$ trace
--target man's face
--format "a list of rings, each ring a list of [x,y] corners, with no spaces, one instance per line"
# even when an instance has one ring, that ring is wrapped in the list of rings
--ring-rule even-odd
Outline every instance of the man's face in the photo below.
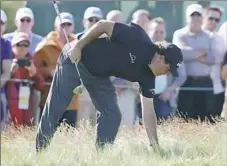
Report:
[[[148,31],[148,34],[152,41],[155,42],[161,42],[165,40],[166,34],[165,26],[164,24],[160,24],[153,22],[155,23],[150,23]]]
[[[5,33],[6,27],[6,22],[5,24],[2,20],[1,23],[1,36]]]
[[[217,24],[220,20],[221,14],[220,16],[220,12],[212,10],[211,11],[210,9],[204,18],[204,22],[205,26],[208,30],[212,31],[216,30]]]
[[[96,23],[100,20],[98,17],[91,17],[87,19],[85,19],[83,20],[83,24],[85,29],[88,30],[89,29]]]
[[[140,14],[132,21],[135,23],[139,25],[145,30],[147,30],[148,26],[148,25],[150,21],[147,15],[145,14]]]
[[[20,32],[26,32],[24,33],[31,31],[34,24],[34,20],[32,20],[32,19],[28,17],[25,17],[19,20],[16,20],[16,24],[17,28]]]
[[[165,57],[157,53],[156,53],[153,60],[152,59],[152,63],[149,67],[152,69],[152,73],[153,72],[155,76],[161,75],[168,74],[170,70],[170,65],[168,64],[166,64],[165,59]]]
[[[202,22],[202,15],[200,13],[196,12],[192,13],[190,17],[188,19],[189,26],[194,30],[197,30],[201,28]]]
[[[74,30],[75,26],[71,23],[66,23],[68,22],[64,23],[63,24],[63,25],[67,34],[68,35],[72,34]],[[64,32],[61,25],[56,25],[56,31],[61,34],[64,35]]]

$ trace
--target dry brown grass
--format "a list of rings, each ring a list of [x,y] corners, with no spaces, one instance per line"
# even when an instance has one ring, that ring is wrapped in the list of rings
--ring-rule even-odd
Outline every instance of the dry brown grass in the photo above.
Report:
[[[122,127],[118,135],[114,146],[108,146],[101,152],[97,152],[94,145],[95,139],[95,131],[92,127],[80,128],[76,130],[72,129],[67,133],[65,127],[61,127],[61,132],[58,130],[49,148],[44,152],[38,155],[35,153],[35,138],[36,130],[33,128],[21,128],[16,130],[12,127],[3,132],[1,136],[1,162],[2,166],[227,166],[227,121],[222,121],[215,125],[202,124],[193,122],[191,123],[183,123],[176,119],[172,121],[166,122],[158,126],[158,133],[162,150],[158,153],[155,153],[149,146],[148,140],[144,129],[139,126],[132,130],[127,129]]]

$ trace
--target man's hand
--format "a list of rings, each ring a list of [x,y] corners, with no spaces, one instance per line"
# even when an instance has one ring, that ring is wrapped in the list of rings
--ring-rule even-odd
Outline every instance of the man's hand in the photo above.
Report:
[[[16,71],[19,67],[19,66],[16,59],[13,59],[10,70],[11,73],[17,72]]]
[[[78,62],[81,58],[82,50],[80,47],[78,43],[77,42],[73,48],[72,46],[72,48],[69,52],[69,57],[72,63]]]
[[[144,124],[146,130],[151,146],[156,147],[160,146],[158,144],[157,127],[157,120],[154,108],[153,99],[151,98],[147,98],[141,95],[140,95],[142,107],[142,111]]]
[[[165,101],[169,100],[171,95],[175,88],[174,86],[171,86],[169,87],[161,94],[159,98],[164,101]]]
[[[206,49],[199,49],[196,51],[195,58],[196,60],[200,60],[202,58],[207,56],[208,54],[208,50]]]
[[[171,91],[167,89],[168,90],[166,90],[158,97],[162,100],[165,101],[169,100],[170,96],[172,91]]]

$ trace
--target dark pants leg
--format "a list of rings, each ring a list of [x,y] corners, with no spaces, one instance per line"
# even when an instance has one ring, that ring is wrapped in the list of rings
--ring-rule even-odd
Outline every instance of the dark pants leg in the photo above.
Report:
[[[75,127],[75,126],[77,119],[78,114],[78,110],[66,110],[60,120],[58,121],[59,125],[64,121],[65,123],[73,127]],[[40,107],[40,120],[42,116],[42,114],[44,107]]]
[[[70,126],[75,127],[76,125],[77,115],[78,111],[76,110],[66,110],[63,115],[61,119],[60,119],[58,123],[59,123],[60,126],[60,123],[64,122],[65,123]]]
[[[75,65],[71,63],[68,60],[68,63],[60,64],[57,65],[55,72],[50,90],[48,96],[43,112],[40,122],[36,138],[36,149],[39,150],[43,149],[43,148],[47,147],[57,128],[58,124],[58,122],[62,117],[73,96],[73,89],[80,84],[78,76]]]
[[[194,103],[194,93],[196,92],[192,91],[185,91],[183,90],[179,92],[178,101],[178,112],[179,116],[185,119],[191,118],[193,119],[197,119],[197,115]],[[181,87],[191,87],[191,81],[187,79],[183,86]]]
[[[202,121],[207,120],[213,123],[212,117],[212,113],[214,109],[214,104],[215,104],[213,92],[212,90],[206,90],[202,91],[198,91],[196,92],[195,101],[196,109],[198,116]],[[194,86],[195,84],[199,87],[210,88],[214,87],[213,86],[211,78],[207,77],[202,79],[196,80],[194,80]]]
[[[170,115],[171,111],[171,107],[169,103],[169,101],[164,101],[159,98],[160,95],[155,95],[154,98],[154,108],[156,113],[157,119],[167,119]]]
[[[217,116],[221,116],[221,113],[222,111],[225,98],[225,93],[224,92],[219,94],[214,95],[215,105],[214,112],[213,110],[212,116],[216,117]]]
[[[181,115],[184,115],[184,117],[192,119],[196,119],[200,118],[203,122],[207,117],[211,122],[211,113],[214,107],[213,93],[214,92],[210,90],[206,91],[186,91],[182,90],[179,94],[178,105],[178,110]],[[208,77],[200,77],[196,78],[192,77],[188,77],[186,82],[185,83],[182,87],[194,87],[211,88],[212,86],[212,82],[210,78]]]
[[[72,98],[73,94],[72,90],[80,84],[78,75],[76,69],[75,65],[71,63],[69,59],[63,60],[63,56],[61,53],[60,58],[60,63],[57,67],[52,83],[49,93],[47,101],[45,105],[38,131],[36,139],[36,145],[37,151],[47,147],[56,130],[59,121],[63,115]],[[121,119],[121,114],[119,108],[117,104],[117,100],[115,92],[115,89],[108,78],[101,78],[92,76],[84,66],[81,61],[78,66],[81,76],[88,91],[97,110],[101,111],[101,114],[98,120],[97,139],[97,143],[101,145],[106,142],[112,143],[115,138],[119,128]]]
[[[142,112],[141,103],[140,102],[136,104],[136,113],[139,119],[139,125],[143,125],[142,118]]]
[[[105,143],[113,143],[117,134],[120,125],[121,119],[121,113],[118,104],[114,86],[112,84],[109,78],[105,78],[95,77],[90,74],[88,70],[84,67],[82,63],[80,64],[82,65],[84,69],[82,73],[85,77],[84,79],[87,81],[85,84],[93,103],[96,108],[100,113],[100,116],[98,116],[97,123],[98,123],[97,130],[97,137],[96,141],[97,145],[102,147]]]

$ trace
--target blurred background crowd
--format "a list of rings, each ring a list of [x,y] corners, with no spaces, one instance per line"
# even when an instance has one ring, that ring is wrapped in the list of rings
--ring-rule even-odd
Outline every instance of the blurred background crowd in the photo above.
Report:
[[[175,116],[179,116],[185,119],[199,119],[203,121],[207,119],[210,122],[214,122],[213,117],[227,116],[227,100],[225,100],[225,90],[227,74],[227,1],[208,1],[162,2],[150,1],[140,2],[134,1],[88,2],[66,2],[59,3],[62,21],[65,27],[70,41],[74,40],[81,32],[86,31],[101,19],[124,23],[132,22],[138,24],[145,30],[152,41],[157,44],[165,42],[172,42],[182,49],[184,63],[178,70],[179,77],[175,78],[170,74],[156,77],[154,104],[155,109],[158,119],[167,119]],[[1,1],[1,123],[17,126],[23,125],[32,126],[37,125],[41,117],[45,102],[47,98],[59,54],[66,41],[59,19],[56,16],[52,2],[31,2]],[[122,113],[122,125],[132,128],[137,124],[142,124],[142,116],[137,84],[129,82],[120,78],[111,77],[111,79],[116,88],[116,93],[118,97],[119,106]],[[94,107],[87,91],[84,91],[82,95],[73,97],[72,101],[59,121],[59,125],[64,122],[72,126],[88,123],[95,127],[98,113]]]

